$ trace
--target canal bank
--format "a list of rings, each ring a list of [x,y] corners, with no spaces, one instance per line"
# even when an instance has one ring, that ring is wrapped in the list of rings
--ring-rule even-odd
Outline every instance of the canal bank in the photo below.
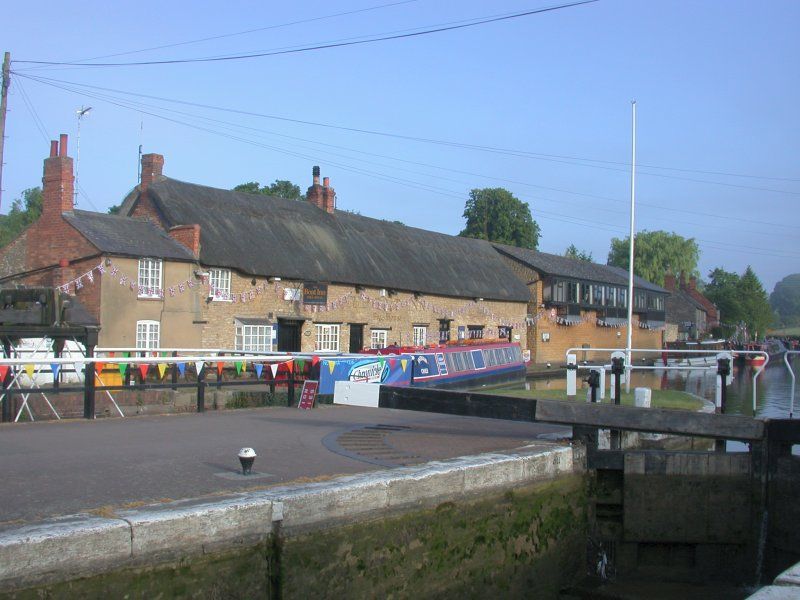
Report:
[[[5,527],[0,533],[0,598],[152,596],[179,597],[284,597],[350,595],[431,594],[450,596],[493,592],[497,595],[533,594],[537,597],[552,597],[583,573],[587,530],[585,455],[580,446],[559,446],[460,458],[319,482],[226,496],[160,504],[96,515],[83,514],[17,527]]]

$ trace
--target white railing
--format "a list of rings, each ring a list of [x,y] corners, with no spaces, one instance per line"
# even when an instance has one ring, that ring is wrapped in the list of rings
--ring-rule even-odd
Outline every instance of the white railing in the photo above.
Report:
[[[674,350],[664,349],[642,349],[632,348],[630,353],[645,353],[662,355],[667,354],[680,354],[717,355],[724,353],[732,356],[733,352],[716,350],[690,350],[678,349]],[[717,365],[697,365],[675,366],[635,365],[625,365],[626,370],[691,370],[712,371],[717,369]],[[764,351],[736,351],[735,353],[739,355],[756,355],[764,357],[764,363],[754,372],[752,380],[753,385],[752,406],[754,416],[757,408],[757,379],[769,363],[769,354]],[[577,352],[623,352],[621,348],[593,348],[574,347],[566,349],[565,356],[573,355],[577,356]],[[597,365],[576,365],[576,367],[586,369],[597,368]],[[604,364],[602,368],[608,368]]]
[[[794,372],[792,367],[789,361],[789,354],[796,355],[800,354],[800,351],[794,350],[787,350],[784,355],[784,361],[791,377],[790,396],[790,414],[789,412],[790,419],[793,418],[794,406],[795,386],[796,380]]]

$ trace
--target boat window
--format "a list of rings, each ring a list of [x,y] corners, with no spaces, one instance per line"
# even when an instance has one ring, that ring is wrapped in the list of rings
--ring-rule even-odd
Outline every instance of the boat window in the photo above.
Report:
[[[475,370],[475,366],[474,362],[472,358],[472,352],[466,352],[462,354],[466,370]]]
[[[455,370],[459,372],[464,371],[465,369],[463,357],[463,352],[457,352],[452,354],[453,356],[456,369]]]
[[[486,365],[491,367],[496,365],[495,364],[491,350],[483,350],[482,352],[484,356],[484,361]]]
[[[478,350],[473,350],[471,353],[473,362],[476,369],[484,369],[486,365],[484,359],[484,355],[482,351]]]
[[[522,354],[521,350],[519,346],[514,346],[513,349],[513,353],[515,362],[521,362],[522,360]]]
[[[455,372],[455,365],[453,359],[453,353],[445,353],[444,356],[448,372]]]
[[[506,363],[510,363],[513,362],[513,356],[511,352],[511,347],[507,347],[503,349],[506,359]]]
[[[505,358],[502,352],[502,349],[497,348],[493,349],[493,350],[495,357],[495,358],[497,365],[501,365],[505,363]]]

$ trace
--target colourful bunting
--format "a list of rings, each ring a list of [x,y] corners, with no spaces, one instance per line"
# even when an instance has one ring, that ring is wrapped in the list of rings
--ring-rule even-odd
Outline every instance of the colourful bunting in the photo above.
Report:
[[[336,362],[328,360],[327,362],[330,374],[334,374],[333,373],[335,367],[335,363]]]
[[[165,373],[167,369],[167,364],[163,363],[158,363],[157,366],[158,371],[159,375],[159,378],[163,378]]]
[[[149,368],[149,364],[145,363],[143,363],[139,365],[139,370],[141,374],[142,380],[146,379],[147,373]]]
[[[119,363],[118,366],[119,371],[122,377],[125,377],[127,369],[128,369],[128,364],[126,363]]]
[[[224,362],[220,361],[216,363],[217,369],[217,374],[221,376],[223,372],[224,366]]]
[[[278,367],[278,363],[273,363],[269,364],[273,379],[277,376]]]
[[[105,367],[105,363],[99,362],[95,362],[95,371],[96,375],[100,375]]]
[[[52,363],[50,366],[54,379],[57,379],[60,371],[61,365],[57,363]],[[2,376],[0,376],[0,381],[2,381]]]
[[[24,364],[24,369],[28,376],[32,378],[34,374],[35,370],[35,365],[31,364],[26,364],[25,366]]]
[[[197,361],[193,364],[195,364],[196,370],[197,375],[199,376],[202,371],[204,367],[204,361]]]
[[[235,366],[237,374],[238,375],[240,375],[242,370],[242,361],[235,361]]]
[[[4,381],[8,372],[10,368],[8,365],[0,365],[0,382]]]
[[[389,361],[390,368],[392,368],[392,369],[396,366],[397,362],[397,359],[395,358],[390,358]]]
[[[316,355],[315,354],[312,358],[312,367],[317,365],[320,362],[320,358]]]
[[[305,364],[305,360],[303,359],[297,359],[296,362],[297,367],[301,373],[304,371]]]
[[[261,375],[263,368],[263,364],[259,363],[255,363],[254,366],[256,372],[257,378],[261,379]]]
[[[284,363],[288,372],[291,373],[293,372],[294,368],[293,360],[290,360]]]
[[[401,359],[400,361],[403,372],[405,372],[408,364],[408,360],[406,359]]]
[[[183,362],[178,362],[177,365],[178,370],[181,377],[185,377],[185,372],[186,364]]]

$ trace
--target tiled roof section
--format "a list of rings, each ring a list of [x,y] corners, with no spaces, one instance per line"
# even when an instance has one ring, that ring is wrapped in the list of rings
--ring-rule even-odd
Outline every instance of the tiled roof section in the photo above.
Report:
[[[624,269],[537,251],[533,250],[495,243],[494,246],[498,251],[511,257],[544,274],[572,278],[607,284],[626,286],[628,282],[628,272]],[[638,276],[634,276],[634,287],[667,294],[666,290]]]
[[[163,230],[142,219],[77,210],[70,213],[63,213],[64,218],[102,252],[128,256],[145,256],[165,259],[193,261],[194,259],[189,250],[171,238]]]
[[[307,202],[229,191],[167,179],[150,185],[147,194],[165,217],[169,226],[198,223],[201,227],[200,261],[207,266],[232,268],[248,274],[386,288],[457,297],[473,297],[524,302],[530,298],[528,288],[517,279],[488,242],[437,233],[340,211],[328,213]]]

